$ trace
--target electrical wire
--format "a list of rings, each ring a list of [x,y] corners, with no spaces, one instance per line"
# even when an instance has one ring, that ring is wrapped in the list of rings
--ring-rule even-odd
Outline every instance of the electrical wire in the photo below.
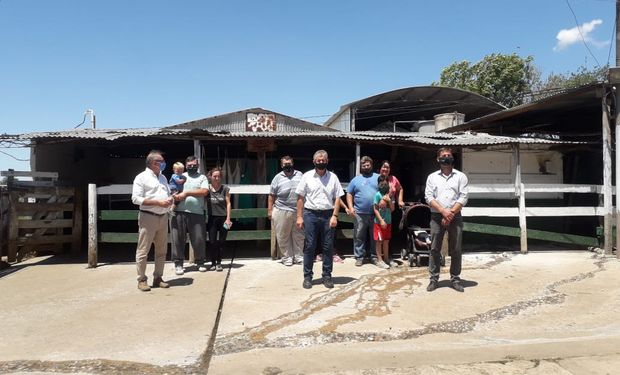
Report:
[[[594,59],[599,69],[601,67],[596,57],[592,52],[586,42],[581,30],[581,27],[574,11],[569,2],[569,0],[566,0],[566,4],[567,4],[571,12],[572,13],[577,26],[578,31],[582,41],[587,50]]]
[[[610,39],[610,45],[608,53],[607,65],[608,67],[610,63],[610,59],[612,48],[615,42],[615,36],[614,38],[616,31],[616,23],[614,22],[612,29],[612,35]],[[619,0],[615,0],[617,1]]]
[[[85,123],[87,115],[88,112],[87,111],[84,115],[83,121],[74,127],[74,129],[76,129]]]
[[[1,153],[10,157],[18,161],[26,161],[26,162],[30,160],[31,159],[24,159],[18,158],[6,152],[0,150],[0,154]]]

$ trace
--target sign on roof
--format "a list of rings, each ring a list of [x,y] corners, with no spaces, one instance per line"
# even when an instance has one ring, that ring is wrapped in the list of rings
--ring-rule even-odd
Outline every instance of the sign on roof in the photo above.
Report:
[[[246,131],[251,132],[271,132],[276,131],[276,118],[275,114],[271,113],[246,113]]]

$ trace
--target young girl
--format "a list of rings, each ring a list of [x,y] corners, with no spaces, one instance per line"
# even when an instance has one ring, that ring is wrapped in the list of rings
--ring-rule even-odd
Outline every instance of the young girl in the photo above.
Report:
[[[384,176],[379,176],[378,181],[378,186],[379,190],[375,195],[373,208],[375,216],[373,230],[373,234],[376,244],[377,266],[384,269],[390,269],[389,250],[389,241],[391,238],[391,213],[394,209],[394,204],[389,193],[390,187],[388,182]],[[379,203],[383,200],[386,204],[385,208],[380,208]]]
[[[209,241],[212,263],[211,269],[218,271],[223,271],[221,264],[224,246],[228,231],[231,227],[232,223],[230,219],[231,211],[230,188],[221,183],[222,173],[221,168],[215,167],[209,173],[210,178],[209,195],[205,198],[207,205],[208,212],[207,231],[209,235]]]

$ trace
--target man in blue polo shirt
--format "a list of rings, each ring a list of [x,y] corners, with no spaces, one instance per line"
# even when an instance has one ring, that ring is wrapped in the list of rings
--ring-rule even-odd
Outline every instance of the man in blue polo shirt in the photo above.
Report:
[[[373,160],[368,156],[363,156],[360,160],[360,170],[361,174],[352,179],[347,188],[346,198],[348,209],[348,214],[354,218],[354,230],[353,249],[356,260],[356,266],[362,266],[365,257],[369,258],[373,264],[376,264],[375,242],[373,236],[374,213],[373,208],[373,203],[374,197],[378,190],[378,174],[372,172],[373,164]]]

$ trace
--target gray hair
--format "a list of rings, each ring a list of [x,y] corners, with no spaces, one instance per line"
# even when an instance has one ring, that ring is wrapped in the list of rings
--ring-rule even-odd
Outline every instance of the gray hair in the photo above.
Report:
[[[157,156],[163,157],[163,152],[159,150],[151,150],[148,154],[146,158],[146,165],[147,167],[154,161]]]
[[[320,156],[324,156],[327,160],[328,158],[328,153],[324,150],[319,150],[315,152],[313,156],[313,161],[317,159]]]

